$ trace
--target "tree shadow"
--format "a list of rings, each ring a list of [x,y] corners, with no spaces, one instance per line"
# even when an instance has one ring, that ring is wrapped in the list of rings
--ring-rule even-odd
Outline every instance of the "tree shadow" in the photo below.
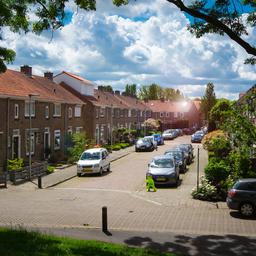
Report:
[[[140,237],[138,236],[132,237],[124,241],[128,246],[133,246],[156,250],[162,252],[170,252],[174,253],[178,255],[209,256],[217,255],[230,256],[250,256],[255,255],[256,247],[256,238],[253,238],[235,235],[227,235],[225,236],[209,235],[191,236],[183,235],[178,235],[174,236],[170,236],[170,241],[165,241],[168,239],[159,238],[158,242],[154,241],[149,237]]]

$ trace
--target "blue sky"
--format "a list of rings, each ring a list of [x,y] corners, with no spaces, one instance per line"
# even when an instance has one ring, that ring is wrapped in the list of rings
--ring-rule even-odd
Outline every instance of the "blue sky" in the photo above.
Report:
[[[189,98],[200,97],[204,94],[207,82],[214,83],[217,97],[223,97],[231,99],[237,99],[239,93],[247,90],[256,83],[256,66],[243,65],[244,59],[248,56],[242,48],[228,38],[215,35],[208,35],[198,39],[189,33],[186,28],[189,21],[176,7],[164,0],[143,0],[131,1],[130,5],[118,8],[112,5],[111,0],[97,0],[97,12],[86,12],[82,10],[77,10],[76,6],[71,3],[67,8],[68,15],[65,27],[55,32],[52,41],[50,32],[45,32],[40,36],[30,33],[25,35],[14,34],[6,29],[4,34],[6,46],[10,47],[16,51],[17,55],[15,62],[7,67],[19,70],[20,66],[25,64],[33,66],[33,73],[41,75],[46,71],[51,71],[56,74],[64,70],[77,74],[95,82],[99,85],[112,85],[114,89],[123,91],[127,83],[135,83],[139,86],[156,83],[162,86],[181,90]],[[256,30],[249,29],[249,34],[245,39],[252,42],[256,42]]]

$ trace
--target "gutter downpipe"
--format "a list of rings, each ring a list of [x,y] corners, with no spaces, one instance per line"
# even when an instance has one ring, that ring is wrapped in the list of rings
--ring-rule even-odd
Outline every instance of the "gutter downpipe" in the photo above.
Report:
[[[8,153],[9,149],[8,144],[10,143],[8,143],[9,141],[9,125],[10,127],[9,122],[9,109],[10,99],[8,96],[7,101],[7,109],[6,124],[6,166],[7,166],[7,162],[9,157],[9,151]],[[7,167],[6,168],[7,171]]]

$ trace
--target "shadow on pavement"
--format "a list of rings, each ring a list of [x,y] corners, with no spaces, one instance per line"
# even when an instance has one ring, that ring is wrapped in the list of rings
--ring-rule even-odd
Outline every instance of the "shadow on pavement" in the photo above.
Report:
[[[179,236],[170,237],[171,242],[165,241],[161,242],[157,242],[153,241],[150,237],[143,237],[135,236],[128,239],[124,241],[128,246],[135,246],[144,248],[153,249],[162,252],[170,252],[175,253],[178,255],[211,256],[216,255],[231,256],[250,256],[255,255],[256,247],[256,238],[250,238],[242,236],[232,235],[221,236],[215,235],[188,236],[185,235],[177,235]]]
[[[230,214],[231,217],[239,219],[250,220],[256,220],[256,214],[255,214],[252,216],[248,217],[244,216],[237,211],[231,211]]]

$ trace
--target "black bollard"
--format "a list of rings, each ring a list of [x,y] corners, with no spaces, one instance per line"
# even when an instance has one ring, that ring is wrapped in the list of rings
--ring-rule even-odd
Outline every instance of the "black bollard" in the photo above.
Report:
[[[38,176],[38,188],[41,189],[42,189],[42,177],[40,176]]]
[[[103,207],[102,208],[102,230],[103,232],[107,232],[108,231],[107,218],[107,207],[105,206]]]

